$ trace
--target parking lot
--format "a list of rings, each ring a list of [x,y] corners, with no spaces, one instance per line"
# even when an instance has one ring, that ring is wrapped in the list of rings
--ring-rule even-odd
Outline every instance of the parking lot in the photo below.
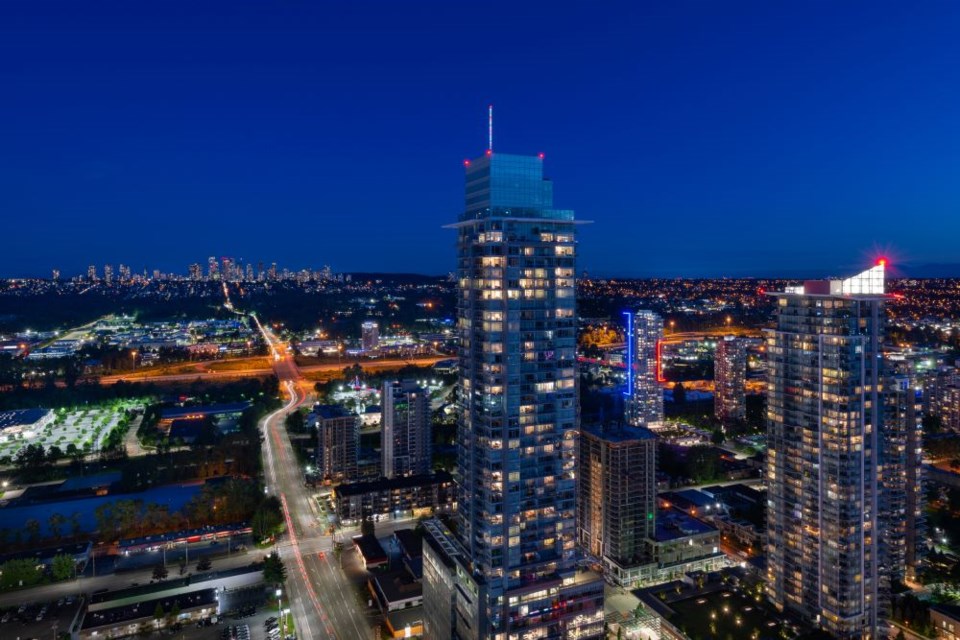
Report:
[[[4,638],[48,638],[60,633],[69,631],[80,609],[82,602],[79,598],[70,597],[51,602],[41,602],[25,604],[4,608],[0,614],[0,624],[3,630],[0,634]]]

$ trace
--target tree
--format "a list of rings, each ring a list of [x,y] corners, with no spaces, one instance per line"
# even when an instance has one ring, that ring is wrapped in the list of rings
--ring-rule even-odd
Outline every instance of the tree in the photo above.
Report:
[[[60,540],[62,536],[63,527],[66,522],[66,518],[60,513],[54,513],[49,516],[48,523],[50,531],[57,540]]]
[[[26,521],[25,526],[26,530],[28,531],[29,539],[32,543],[40,539],[40,522],[33,518],[31,518]]]
[[[276,553],[272,553],[264,558],[263,571],[265,581],[270,584],[277,585],[284,584],[286,577],[286,570],[281,559]]]
[[[198,571],[209,571],[212,565],[210,558],[207,556],[202,556],[199,561],[196,567]]]
[[[70,517],[71,531],[72,536],[78,537],[82,531],[82,526],[80,522],[80,514],[77,512],[73,512]]]
[[[162,604],[158,602],[155,608],[153,616],[156,623],[157,629],[159,629],[160,620],[162,620],[165,614]]]
[[[44,468],[44,464],[46,460],[46,455],[42,445],[34,443],[26,446],[19,450],[14,458],[14,462],[19,472],[27,475],[31,475]]]
[[[12,588],[22,586],[33,586],[40,582],[43,574],[37,570],[37,566],[34,560],[25,558],[9,560],[0,567],[0,585],[4,588]]]
[[[894,639],[897,640],[906,640],[906,637],[904,632],[901,628]]]
[[[686,403],[686,390],[681,382],[676,382],[673,387],[673,398],[674,404],[679,405]]]
[[[53,445],[47,450],[46,454],[46,458],[47,462],[53,464],[57,462],[64,457],[64,453],[62,449],[57,445]]]
[[[55,580],[65,580],[73,577],[76,567],[75,559],[71,556],[66,554],[58,554],[52,559],[51,572]]]
[[[375,535],[375,526],[373,521],[371,517],[366,517],[362,520],[360,528],[361,535],[367,536],[368,535]]]
[[[168,575],[168,571],[162,563],[159,563],[154,567],[152,579],[157,581],[161,581],[165,579]]]
[[[181,610],[178,601],[174,601],[170,614],[175,623],[180,616]]]
[[[282,508],[279,499],[275,496],[269,496],[262,501],[254,514],[251,524],[255,540],[261,540],[267,537],[278,527],[283,523]]]

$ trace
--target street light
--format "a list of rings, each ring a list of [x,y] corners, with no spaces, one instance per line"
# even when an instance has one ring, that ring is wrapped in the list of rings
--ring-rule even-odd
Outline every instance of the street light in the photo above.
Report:
[[[282,591],[279,587],[276,591],[276,595],[278,600],[278,610],[280,621],[280,637],[283,638],[284,636],[284,619],[282,603]]]

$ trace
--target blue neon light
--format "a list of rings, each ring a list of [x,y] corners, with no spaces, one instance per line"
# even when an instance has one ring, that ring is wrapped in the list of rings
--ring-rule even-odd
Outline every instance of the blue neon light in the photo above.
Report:
[[[631,398],[633,394],[633,338],[633,313],[628,311],[621,312],[627,319],[627,388],[623,395]]]

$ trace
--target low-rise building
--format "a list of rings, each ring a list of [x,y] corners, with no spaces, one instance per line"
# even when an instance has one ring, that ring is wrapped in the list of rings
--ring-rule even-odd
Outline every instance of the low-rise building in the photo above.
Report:
[[[451,510],[455,504],[455,493],[452,476],[443,470],[431,474],[408,476],[373,481],[341,484],[333,489],[334,510],[341,523],[348,526],[356,523],[365,517],[375,518],[430,515]]]

